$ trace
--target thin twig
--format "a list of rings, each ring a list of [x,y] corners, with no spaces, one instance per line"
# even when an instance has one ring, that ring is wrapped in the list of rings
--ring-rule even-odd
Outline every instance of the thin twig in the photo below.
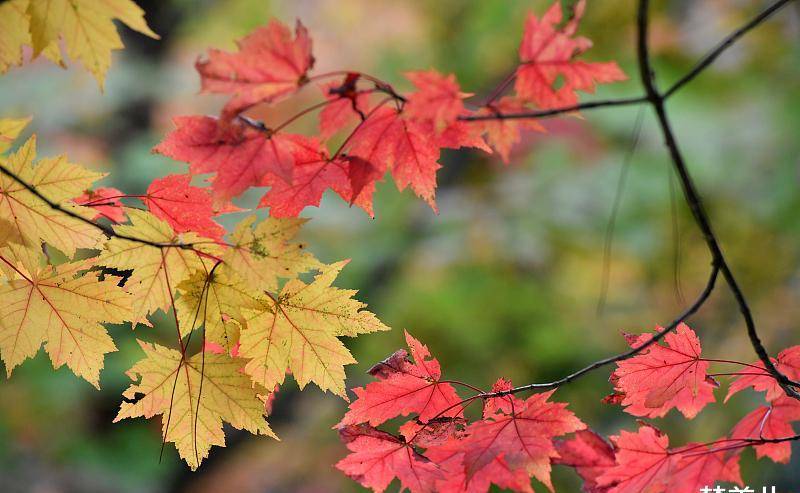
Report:
[[[116,232],[112,228],[96,222],[60,205],[46,197],[33,186],[26,182],[3,164],[0,164],[0,173],[9,177],[46,204],[51,208],[79,221],[89,225],[99,230],[110,237],[114,237],[159,248],[177,248],[193,250],[193,243],[168,243],[156,242]]]
[[[616,191],[611,212],[606,228],[604,242],[603,258],[601,280],[601,288],[595,313],[599,316],[603,314],[607,298],[610,280],[611,266],[611,258],[613,245],[613,241],[617,218],[620,210],[623,195],[629,171],[632,163],[632,159],[638,145],[642,126],[644,113],[640,107],[637,113],[634,125],[631,134],[631,143],[625,155],[618,179]]]
[[[623,353],[597,361],[560,379],[544,383],[532,383],[504,391],[488,392],[481,395],[484,399],[522,392],[529,390],[543,390],[556,388],[576,380],[588,373],[600,368],[632,357],[646,349],[651,345],[656,343],[669,333],[676,329],[678,325],[695,313],[705,302],[713,291],[720,267],[714,264],[706,285],[693,304],[684,311],[679,317],[674,320],[664,329],[642,344]]]
[[[772,4],[739,28],[727,36],[697,62],[695,66],[685,75],[676,82],[664,93],[663,98],[668,98],[689,82],[699,75],[709,66],[727,49],[746,33],[759,25],[772,15],[791,2],[793,0],[780,0]]]
[[[490,114],[480,115],[467,115],[459,116],[457,120],[468,121],[502,120],[517,119],[536,119],[550,117],[568,113],[575,113],[583,110],[608,107],[625,106],[646,103],[648,99],[644,96],[634,97],[592,101],[569,106],[545,110],[538,110],[513,113],[507,113],[495,112]]]

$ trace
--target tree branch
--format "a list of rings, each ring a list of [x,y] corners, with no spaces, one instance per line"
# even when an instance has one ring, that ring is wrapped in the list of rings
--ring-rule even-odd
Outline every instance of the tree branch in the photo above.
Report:
[[[745,322],[752,347],[767,370],[779,383],[788,395],[800,399],[800,395],[792,386],[798,386],[775,367],[761,341],[747,301],[725,258],[711,225],[709,217],[703,206],[702,201],[691,176],[672,129],[664,104],[665,96],[660,93],[655,82],[655,74],[651,65],[648,49],[649,0],[640,0],[637,18],[638,33],[637,44],[640,77],[645,89],[649,103],[654,108],[664,141],[678,176],[688,205],[698,227],[701,231],[714,262],[718,266],[738,305]],[[761,21],[767,18],[762,15]]]
[[[633,97],[603,100],[586,102],[570,106],[544,110],[538,110],[526,112],[512,113],[497,113],[482,115],[467,115],[458,117],[458,120],[467,121],[501,120],[516,119],[536,119],[550,117],[568,113],[574,113],[582,110],[598,108],[634,105],[648,102],[645,96],[639,97]]]
[[[718,44],[699,60],[693,68],[676,82],[664,93],[663,98],[668,98],[689,82],[699,75],[709,66],[727,49],[745,34],[762,23],[772,15],[791,2],[793,0],[779,0],[769,6],[757,15],[723,39]]]
[[[670,87],[663,95],[663,99],[667,99],[689,82],[698,76],[716,61],[719,56],[748,32],[762,23],[793,0],[778,0],[723,39],[712,49],[697,62],[693,68]],[[590,109],[632,105],[649,102],[648,97],[644,96],[592,101],[570,106],[545,110],[537,110],[515,113],[503,113],[497,112],[492,114],[461,116],[457,119],[464,121],[474,121],[520,119],[539,119]]]
[[[663,330],[659,332],[643,344],[623,353],[597,361],[560,379],[544,383],[532,383],[504,391],[483,393],[479,396],[482,398],[498,397],[530,390],[543,390],[556,388],[575,380],[594,370],[632,357],[659,341],[665,336],[677,328],[679,324],[683,322],[700,309],[713,291],[720,270],[718,265],[713,264],[706,286],[693,303],[679,316],[674,320]]]
[[[178,248],[196,251],[194,248],[195,243],[168,243],[156,242],[140,238],[138,238],[114,231],[111,227],[98,223],[62,206],[46,197],[33,186],[26,182],[3,164],[0,164],[0,173],[8,176],[51,208],[79,221],[94,227],[110,237],[114,237],[147,245],[159,248]]]

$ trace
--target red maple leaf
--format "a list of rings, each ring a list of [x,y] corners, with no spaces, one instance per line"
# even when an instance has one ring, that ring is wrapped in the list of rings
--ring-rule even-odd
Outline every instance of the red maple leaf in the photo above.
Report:
[[[461,400],[452,385],[441,381],[441,371],[439,362],[432,357],[427,347],[406,332],[406,339],[413,357],[413,362],[407,359],[405,352],[397,352],[381,364],[377,365],[372,373],[380,379],[363,387],[354,389],[357,399],[350,404],[349,409],[338,426],[366,423],[376,426],[388,420],[401,415],[417,414],[420,422],[425,423],[434,418],[443,417],[456,417],[462,415]]]
[[[177,160],[189,163],[191,174],[216,173],[212,180],[212,192],[217,203],[223,203],[239,195],[251,187],[262,186],[265,179],[276,177],[286,181],[291,181],[294,168],[293,148],[290,135],[278,134],[271,135],[250,127],[239,121],[234,121],[222,126],[217,118],[203,116],[185,116],[174,119],[176,129],[168,134],[162,142],[155,147],[154,151]]]
[[[443,148],[456,149],[467,147],[478,149],[491,154],[492,150],[483,138],[483,128],[475,122],[461,121],[455,121],[449,125],[442,131],[436,135],[435,141],[437,146]],[[432,122],[421,123],[420,128],[425,132],[431,134],[435,134]],[[462,115],[467,116],[473,114],[465,110]]]
[[[119,198],[127,196],[117,189],[112,187],[103,187],[93,190],[87,190],[81,195],[73,200],[76,204],[87,206],[98,212],[92,219],[94,220],[103,217],[115,223],[120,223],[126,221],[124,207]]]
[[[513,406],[521,407],[525,403],[511,394],[500,397],[491,397],[484,400],[483,417],[485,418],[499,412],[509,414],[513,413]],[[511,381],[500,377],[493,385],[491,389],[491,393],[510,391],[513,387]]]
[[[579,61],[574,59],[589,49],[593,44],[587,38],[573,37],[585,7],[585,0],[581,0],[575,6],[572,19],[562,28],[557,27],[563,20],[561,2],[556,1],[540,19],[531,13],[527,19],[519,53],[521,63],[517,70],[515,88],[519,98],[532,102],[543,109],[575,105],[578,101],[577,91],[593,92],[596,84],[625,80],[627,78],[615,62],[600,63]],[[560,79],[561,86],[555,86]]]
[[[566,440],[560,440],[555,442],[559,457],[554,459],[553,463],[573,467],[584,482],[583,489],[584,493],[605,493],[609,488],[598,485],[597,478],[615,464],[615,456],[613,448],[599,435],[589,429],[577,431],[573,438]]]
[[[437,161],[439,157],[439,146],[434,135],[420,123],[403,118],[400,111],[392,107],[384,106],[373,111],[369,117],[353,132],[348,147],[348,154],[358,157],[373,164],[381,173],[390,170],[400,191],[409,186],[435,210],[436,171],[441,167]]]
[[[454,439],[463,437],[463,430],[466,423],[466,419],[459,417],[440,416],[432,419],[424,423],[418,419],[410,420],[400,426],[399,431],[407,443],[412,443],[417,446],[427,448],[440,445]]]
[[[441,470],[431,461],[414,450],[412,446],[396,436],[381,431],[367,425],[352,425],[339,428],[340,437],[351,453],[336,464],[337,468],[356,481],[378,493],[383,492],[394,478],[399,478],[402,489],[407,488],[413,493],[427,493],[436,491],[435,482],[443,478]]]
[[[625,411],[636,416],[655,417],[663,417],[671,408],[676,408],[689,419],[693,418],[709,403],[714,401],[713,390],[715,386],[707,376],[709,363],[701,358],[700,342],[693,330],[684,324],[680,324],[675,331],[664,336],[665,346],[653,344],[633,357],[619,362],[611,378]],[[636,347],[651,339],[651,333],[628,337],[631,347]],[[664,330],[658,326],[657,331]]]
[[[530,478],[523,468],[511,468],[501,456],[494,457],[479,473],[468,479],[464,466],[464,452],[462,443],[457,440],[451,440],[441,445],[431,447],[426,450],[425,455],[440,467],[444,477],[436,482],[436,491],[440,493],[484,493],[488,491],[492,483],[501,488],[505,488],[524,493],[533,493],[530,483]]]
[[[177,233],[194,231],[210,239],[221,240],[226,231],[222,226],[213,221],[212,217],[220,213],[213,207],[212,198],[208,189],[191,186],[191,175],[169,175],[152,181],[145,195],[142,200],[153,214],[169,223]]]
[[[800,421],[800,402],[783,394],[771,402],[769,406],[760,406],[742,419],[732,430],[731,437],[737,439],[772,439],[788,437],[795,434],[791,422]],[[791,442],[780,442],[755,445],[756,454],[758,458],[767,457],[778,463],[788,463],[791,456]]]
[[[333,82],[320,87],[328,101],[324,108],[320,111],[319,116],[320,137],[325,141],[340,130],[365,118],[369,111],[369,105],[370,91],[359,91],[356,86],[360,74],[348,74],[342,83]]]
[[[758,361],[751,364],[759,368],[744,368],[732,383],[725,398],[725,403],[733,395],[750,386],[756,391],[765,392],[767,401],[773,401],[786,394],[775,378],[767,372],[762,362]],[[771,360],[778,370],[792,380],[800,380],[800,346],[795,346],[782,350],[776,359]]]
[[[481,121],[482,128],[490,145],[499,153],[504,162],[508,163],[511,150],[521,139],[521,130],[528,130],[544,132],[545,128],[534,119],[495,119]],[[512,114],[522,112],[527,109],[522,101],[511,97],[504,97],[488,106],[480,109],[476,114],[483,115]]]
[[[259,207],[270,207],[270,215],[274,217],[295,217],[307,206],[319,206],[323,193],[329,188],[338,193],[344,200],[361,207],[372,216],[372,195],[374,191],[374,182],[384,174],[375,168],[372,163],[356,157],[342,156],[331,158],[326,147],[316,139],[298,135],[293,135],[286,138],[290,146],[294,167],[291,182],[271,174],[265,176],[260,185],[271,187],[259,203]]]
[[[294,39],[289,27],[277,20],[273,20],[265,27],[259,28],[238,42],[239,52],[231,53],[215,49],[209,50],[208,60],[198,60],[196,67],[201,76],[202,90],[208,92],[230,94],[231,98],[222,112],[225,119],[230,119],[242,111],[254,105],[265,102],[273,102],[292,93],[307,80],[306,73],[313,65],[314,59],[311,53],[311,40],[305,27],[298,21],[296,25]]]
[[[653,426],[642,423],[636,433],[624,431],[610,438],[615,446],[616,463],[597,478],[597,484],[609,493],[695,493],[705,486],[712,486],[718,481],[728,481],[742,485],[738,464],[739,455],[723,446],[718,449],[705,444],[691,444],[675,449],[668,449],[669,437]]]
[[[552,490],[550,478],[551,460],[558,456],[553,438],[584,429],[585,425],[571,412],[566,409],[567,404],[547,401],[554,391],[536,394],[523,401],[516,399],[510,414],[497,412],[471,424],[467,429],[467,436],[461,441],[464,453],[464,467],[468,482],[500,455],[511,469],[519,469],[536,478]]]
[[[461,92],[458,82],[453,74],[445,76],[435,70],[407,72],[405,76],[416,86],[417,91],[409,95],[404,111],[408,117],[419,121],[432,123],[437,134],[456,121],[457,117],[463,112],[464,108],[463,100],[473,94]]]

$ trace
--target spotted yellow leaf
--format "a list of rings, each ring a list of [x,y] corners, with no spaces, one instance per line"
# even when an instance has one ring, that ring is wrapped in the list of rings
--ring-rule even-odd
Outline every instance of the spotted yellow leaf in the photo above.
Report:
[[[257,300],[233,272],[218,268],[211,271],[197,271],[178,286],[180,295],[176,301],[176,307],[182,336],[187,335],[191,330],[203,326],[205,330],[205,340],[219,345],[229,353],[239,341],[238,321],[242,320],[242,309],[258,307]]]
[[[252,290],[259,292],[277,290],[279,278],[292,278],[298,274],[320,267],[320,263],[310,252],[306,251],[304,244],[290,241],[295,237],[302,226],[308,220],[300,218],[269,218],[256,224],[256,216],[250,216],[239,223],[230,238],[231,247],[225,252],[223,270],[231,270],[236,272]]]

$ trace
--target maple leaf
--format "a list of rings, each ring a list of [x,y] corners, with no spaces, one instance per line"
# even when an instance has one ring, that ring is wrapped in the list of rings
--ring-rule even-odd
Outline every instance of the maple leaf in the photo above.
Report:
[[[253,215],[241,221],[230,236],[229,246],[224,253],[221,271],[233,270],[236,276],[241,278],[249,288],[259,293],[277,290],[279,278],[292,278],[301,273],[318,268],[322,265],[306,248],[306,244],[292,241],[307,219],[289,218],[268,218],[256,224],[257,218]]]
[[[557,0],[539,20],[533,13],[528,16],[519,52],[521,64],[517,69],[515,87],[518,98],[532,102],[542,109],[577,105],[578,97],[576,91],[593,92],[596,84],[625,80],[626,76],[615,62],[596,63],[574,60],[592,46],[591,40],[581,37],[573,37],[585,7],[585,0],[581,0],[575,5],[572,19],[562,28],[557,28],[563,19],[561,3]],[[556,88],[555,83],[562,78],[561,86]]]
[[[265,420],[265,404],[258,396],[258,388],[253,389],[252,382],[240,371],[243,361],[224,354],[200,353],[185,359],[180,352],[157,345],[138,341],[146,357],[134,365],[127,373],[134,382],[122,395],[129,401],[122,402],[114,422],[133,417],[151,418],[156,415],[162,415],[162,435],[165,442],[173,442],[181,456],[194,471],[207,456],[212,446],[225,446],[223,421],[237,429],[242,429],[254,434],[264,434],[277,439]]]
[[[96,210],[93,220],[103,217],[115,223],[120,223],[125,221],[126,217],[123,204],[121,203],[120,198],[126,196],[119,190],[112,187],[103,187],[92,190],[87,190],[81,195],[72,200],[74,203]]]
[[[31,120],[31,117],[17,119],[11,118],[4,118],[0,119],[0,154],[6,152]],[[1,9],[14,2],[9,2],[0,6]]]
[[[181,233],[193,231],[202,236],[220,241],[226,230],[211,218],[219,213],[213,206],[212,199],[208,189],[191,186],[191,175],[168,175],[152,181],[143,200],[151,212],[157,217],[166,221],[177,233]]]
[[[328,101],[324,108],[319,112],[319,120],[320,136],[322,140],[326,140],[343,128],[364,119],[369,110],[369,99],[370,93],[366,91],[358,91],[356,85],[360,74],[351,73],[346,76],[342,83],[334,82],[321,86],[323,94]]]
[[[218,203],[226,202],[253,186],[263,186],[266,178],[273,175],[291,183],[294,166],[293,147],[284,134],[274,134],[270,135],[250,127],[237,120],[230,122],[223,126],[217,118],[202,116],[184,116],[173,119],[176,129],[168,134],[153,150],[170,158],[189,163],[190,172],[195,174],[216,173],[211,180],[213,196]]]
[[[423,422],[419,419],[410,420],[400,426],[398,430],[407,443],[411,443],[417,446],[427,448],[441,445],[449,441],[463,437],[463,431],[467,421],[461,416],[453,417],[442,415]]]
[[[99,229],[53,208],[18,182],[5,174],[0,174],[0,218],[8,221],[14,224],[19,235],[34,242],[41,240],[64,252],[68,257],[72,257],[77,248],[96,248],[104,235]],[[20,149],[8,156],[4,163],[7,168],[49,200],[60,205],[64,209],[88,219],[95,215],[93,210],[64,202],[78,196],[103,175],[67,161],[64,156],[41,159],[34,164],[36,153],[36,139],[34,135]]]
[[[574,437],[569,439],[555,442],[556,447],[559,457],[553,459],[553,463],[573,467],[584,482],[583,489],[584,493],[605,493],[608,488],[599,486],[596,479],[607,470],[615,465],[615,456],[613,448],[598,434],[588,429],[577,431]]]
[[[464,453],[462,445],[459,440],[451,440],[441,445],[430,447],[425,451],[425,455],[437,465],[443,471],[443,478],[436,481],[436,492],[441,493],[484,493],[488,491],[493,483],[502,488],[506,488],[523,493],[533,493],[530,483],[530,478],[523,468],[511,468],[501,456],[494,457],[478,474],[468,479],[464,467]]]
[[[707,373],[710,364],[701,358],[700,342],[693,330],[683,323],[677,326],[677,330],[664,336],[665,346],[653,344],[633,357],[619,362],[611,378],[621,398],[621,405],[626,406],[625,411],[636,416],[661,417],[667,414],[671,408],[676,408],[687,418],[692,419],[709,403],[714,401],[713,390],[716,386],[708,380]],[[631,347],[636,347],[651,339],[651,333],[628,337]],[[658,326],[657,331],[665,330]]]
[[[273,102],[293,92],[307,80],[306,72],[313,66],[314,59],[311,53],[311,40],[306,29],[298,19],[296,26],[294,39],[288,26],[274,19],[268,25],[257,29],[237,43],[239,50],[236,54],[213,49],[209,51],[207,60],[198,60],[196,67],[201,76],[202,90],[208,92],[230,94],[231,98],[225,106],[223,113],[227,119],[256,104],[264,102]]]
[[[731,432],[731,438],[738,439],[772,439],[788,437],[795,434],[791,422],[800,421],[800,402],[784,395],[772,401],[769,406],[760,406],[751,412],[738,422]],[[778,463],[788,463],[791,456],[791,441],[775,443],[767,443],[755,445],[756,456],[760,458],[767,457]]]
[[[230,353],[239,341],[240,323],[243,319],[242,308],[254,308],[258,304],[247,287],[232,270],[216,268],[213,272],[201,270],[195,272],[177,286],[180,296],[175,302],[181,336],[187,335],[194,329],[203,326],[205,330],[204,339],[207,343],[215,344],[222,348],[226,353]]]
[[[28,0],[11,0],[0,3],[0,32],[2,36],[0,40],[0,73],[5,73],[10,67],[22,65],[22,49],[24,45],[30,44],[29,19],[26,12],[28,7]],[[0,152],[2,152],[2,141],[0,138]]]
[[[146,316],[158,309],[167,310],[171,305],[174,289],[194,272],[206,268],[203,259],[196,251],[181,247],[188,243],[199,242],[194,248],[210,255],[219,252],[219,248],[211,242],[191,233],[177,235],[166,222],[145,211],[129,209],[127,213],[132,224],[114,226],[114,231],[119,234],[155,243],[165,246],[161,247],[113,236],[106,242],[100,255],[97,259],[97,264],[122,270],[133,269],[132,274],[125,284],[125,289],[133,295],[133,308],[130,320],[134,326],[138,324],[150,325]]]
[[[30,38],[35,57],[44,51],[49,50],[49,57],[61,64],[57,45],[59,38],[63,40],[66,53],[69,58],[80,61],[94,76],[102,90],[106,74],[111,63],[111,52],[124,47],[113,21],[118,19],[132,29],[154,39],[160,39],[147,25],[144,19],[144,13],[132,0],[48,0],[47,2],[39,1],[29,1],[27,13],[30,18]]]
[[[610,437],[615,446],[616,464],[605,471],[597,480],[598,485],[607,488],[608,493],[686,493],[699,491],[703,486],[712,486],[717,481],[727,481],[742,484],[738,464],[739,455],[731,452],[723,447],[718,450],[710,446],[699,444],[691,444],[675,449],[668,449],[669,437],[653,426],[642,423],[636,433],[622,430],[619,435]]]
[[[307,284],[298,279],[292,279],[285,285],[278,296],[269,295],[256,310],[245,309],[246,328],[241,331],[239,355],[249,360],[244,371],[265,388],[271,388],[283,382],[287,370],[291,371],[301,389],[310,382],[314,382],[323,390],[328,390],[346,399],[344,365],[356,362],[350,353],[338,337],[343,336],[353,337],[359,334],[389,329],[370,312],[363,310],[364,304],[352,298],[356,291],[334,288],[331,284],[347,261],[322,267],[312,283]]]
[[[357,399],[350,404],[349,409],[341,421],[337,426],[365,423],[376,426],[388,420],[401,415],[417,414],[420,421],[425,423],[434,418],[442,416],[447,417],[461,416],[463,411],[458,404],[462,401],[451,384],[441,381],[441,371],[439,362],[432,357],[427,347],[405,332],[406,340],[415,362],[408,361],[405,351],[397,353],[375,367],[374,373],[380,380],[369,383],[366,387],[353,389]]]
[[[785,392],[778,382],[766,369],[762,361],[751,363],[751,366],[740,371],[730,386],[725,399],[725,403],[735,394],[744,389],[750,387],[759,392],[765,392],[767,401],[773,401],[785,395]],[[796,381],[800,378],[800,346],[794,346],[783,350],[779,353],[777,359],[772,358],[773,363],[779,372]]]
[[[489,143],[500,155],[504,163],[508,163],[511,150],[521,139],[521,129],[541,132],[545,131],[544,127],[534,119],[509,119],[499,118],[491,120],[485,120],[480,123]],[[515,114],[526,110],[524,103],[515,98],[509,97],[504,97],[488,106],[480,109],[476,114],[481,115]]]
[[[404,119],[398,110],[384,106],[374,111],[354,132],[350,140],[348,153],[373,164],[381,175],[389,169],[400,192],[409,186],[435,210],[436,171],[442,166],[437,162],[439,158],[439,146],[434,134],[430,132],[420,123]]]
[[[401,485],[401,491],[407,488],[413,493],[431,493],[435,491],[436,481],[445,477],[434,463],[414,450],[412,446],[395,436],[366,425],[349,425],[339,429],[340,437],[351,452],[348,456],[338,462],[335,466],[354,480],[378,493],[383,492],[394,478],[398,478]]]
[[[364,188],[372,184],[363,183],[358,195],[364,198],[354,197],[351,186],[354,180],[358,181],[360,169],[352,167],[362,164],[361,160],[354,165],[351,160],[341,158],[331,159],[327,149],[318,139],[297,135],[286,137],[291,144],[294,167],[290,181],[277,177],[269,176],[261,183],[271,187],[259,203],[259,207],[270,207],[270,215],[274,217],[295,217],[307,206],[319,206],[323,194],[329,187],[350,203],[354,202],[371,214],[372,196],[373,187],[367,193]],[[380,177],[383,173],[370,174],[368,169],[364,180],[369,182],[370,176]]]
[[[410,94],[404,110],[406,115],[410,118],[433,123],[436,133],[441,133],[446,127],[455,122],[464,109],[463,99],[470,97],[473,94],[461,92],[458,82],[453,74],[445,76],[434,70],[409,72],[404,75],[416,86],[417,91]]]
[[[15,367],[38,352],[43,343],[55,369],[65,364],[77,375],[99,389],[99,373],[103,366],[104,355],[117,350],[103,323],[121,323],[129,318],[131,307],[130,296],[117,286],[117,279],[110,277],[101,280],[96,273],[77,274],[86,264],[81,262],[50,267],[41,267],[41,253],[35,249],[17,245],[10,245],[0,250],[4,262],[11,265],[17,275],[0,284],[0,351],[9,377]]]
[[[550,480],[551,460],[558,455],[552,438],[584,429],[585,425],[571,412],[566,409],[566,404],[547,401],[554,391],[536,394],[523,401],[517,399],[510,414],[496,412],[471,424],[467,429],[467,436],[462,443],[464,454],[464,466],[468,482],[477,475],[486,473],[482,470],[497,457],[501,455],[510,468],[524,470],[527,474],[535,477],[552,491],[552,485]]]
[[[29,247],[31,247],[27,239],[22,236],[19,231],[13,223],[4,219],[0,219],[0,247],[11,245],[19,245]],[[9,269],[9,265],[2,263],[4,264],[0,264],[0,268]],[[13,274],[6,276],[9,278],[14,278]]]

